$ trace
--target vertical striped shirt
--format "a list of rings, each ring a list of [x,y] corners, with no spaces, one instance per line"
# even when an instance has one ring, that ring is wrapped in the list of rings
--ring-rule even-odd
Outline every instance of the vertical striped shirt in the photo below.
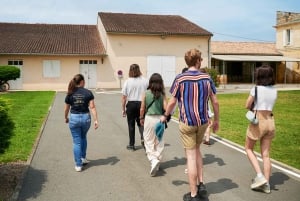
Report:
[[[209,75],[210,74],[202,73],[199,71],[191,71],[189,70],[184,73],[177,75],[170,89],[170,94],[178,100],[178,104],[179,110],[180,115],[179,120],[185,124],[191,126],[199,126],[208,123],[208,103],[209,95],[212,93],[216,94],[216,89],[214,84],[212,80]]]

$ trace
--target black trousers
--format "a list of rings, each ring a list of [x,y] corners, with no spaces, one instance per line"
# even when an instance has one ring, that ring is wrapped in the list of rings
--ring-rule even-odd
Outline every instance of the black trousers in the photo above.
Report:
[[[139,117],[140,113],[141,101],[128,101],[126,105],[126,110],[127,120],[129,132],[129,144],[130,146],[134,146],[135,144],[135,123],[137,124],[139,131],[141,139],[142,141],[143,139],[143,126],[140,125],[140,122]]]

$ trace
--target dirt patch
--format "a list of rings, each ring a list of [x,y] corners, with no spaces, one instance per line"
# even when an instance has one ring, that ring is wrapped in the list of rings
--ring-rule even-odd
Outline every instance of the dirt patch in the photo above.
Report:
[[[6,163],[0,164],[0,200],[7,201],[12,197],[15,190],[17,186],[21,180],[23,176],[23,172],[26,170],[27,166],[26,162],[15,162],[11,163]]]

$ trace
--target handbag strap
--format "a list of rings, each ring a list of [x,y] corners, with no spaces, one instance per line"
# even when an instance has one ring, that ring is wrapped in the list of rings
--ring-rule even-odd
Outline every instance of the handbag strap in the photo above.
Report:
[[[152,105],[155,101],[154,97],[152,101],[147,107],[146,110],[147,112],[148,110]]]

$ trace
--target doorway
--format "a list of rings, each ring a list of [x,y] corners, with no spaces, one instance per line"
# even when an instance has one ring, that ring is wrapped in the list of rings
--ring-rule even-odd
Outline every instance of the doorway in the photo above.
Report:
[[[85,80],[85,88],[89,88],[93,89],[97,88],[97,60],[80,60],[80,73],[84,76]]]

